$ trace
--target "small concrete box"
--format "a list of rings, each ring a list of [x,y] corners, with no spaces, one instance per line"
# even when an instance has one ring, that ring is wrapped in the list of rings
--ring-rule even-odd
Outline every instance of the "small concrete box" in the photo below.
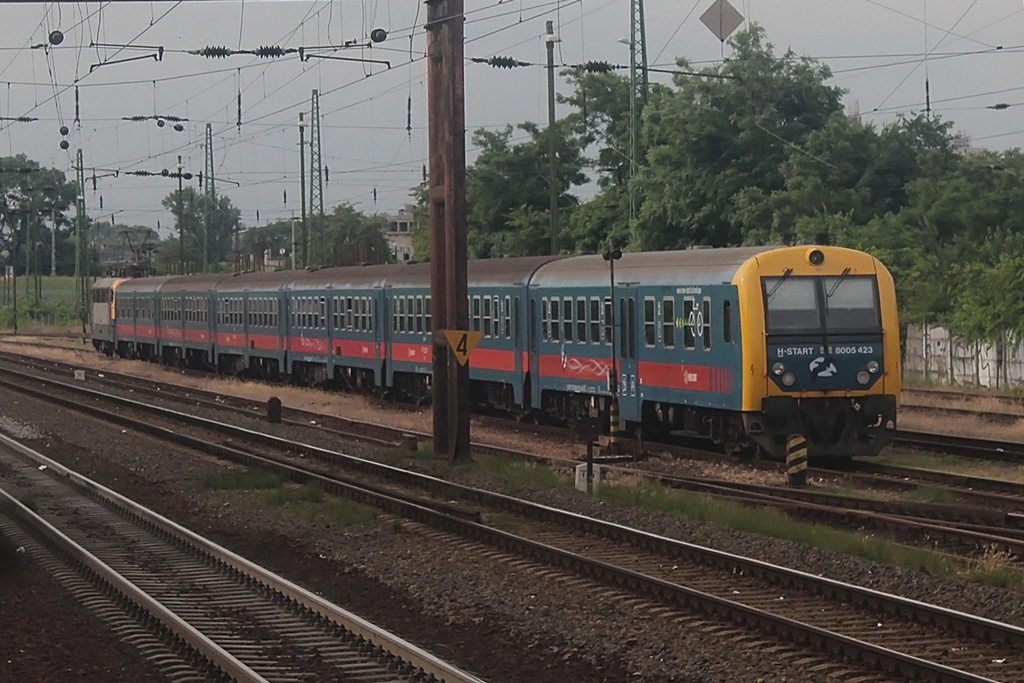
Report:
[[[77,381],[84,381],[86,378],[86,370],[74,370],[74,379]]]
[[[575,469],[575,489],[586,492],[588,490],[587,483],[587,464],[579,464]],[[596,464],[593,467],[592,491],[596,491],[602,478],[601,466]]]

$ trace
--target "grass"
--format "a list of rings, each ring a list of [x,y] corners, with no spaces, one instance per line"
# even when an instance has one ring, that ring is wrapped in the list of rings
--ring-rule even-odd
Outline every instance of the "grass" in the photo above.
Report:
[[[882,464],[950,472],[964,475],[1024,483],[1024,466],[1007,463],[968,458],[962,456],[927,453],[915,450],[889,449],[873,460]]]
[[[534,484],[548,488],[571,488],[573,484],[573,477],[566,473],[530,461],[512,460],[508,458],[485,455],[479,455],[474,458],[472,467],[478,472],[500,478],[512,484],[521,485]]]
[[[406,448],[397,447],[387,450],[375,457],[376,460],[388,465],[421,471],[432,472],[440,472],[450,469],[451,463],[446,456],[438,454],[434,451],[432,441],[422,441],[414,452]]]
[[[978,560],[959,558],[935,551],[903,545],[888,537],[841,530],[792,518],[780,511],[769,508],[754,508],[700,494],[670,489],[635,478],[602,483],[597,494],[602,499],[620,504],[651,509],[699,521],[706,521],[727,528],[795,542],[828,551],[856,556],[871,561],[922,570],[934,576],[957,576],[994,586],[1024,589],[1024,573],[1011,567],[1011,557],[993,552]]]
[[[259,504],[265,508],[286,508],[308,521],[344,526],[367,524],[376,519],[378,512],[372,508],[341,497],[328,496],[318,484],[299,485],[289,482],[279,475],[265,470],[250,469],[244,471],[213,475],[205,479],[200,486],[207,490],[241,490],[264,491]]]
[[[952,504],[956,502],[957,498],[955,494],[947,488],[936,486],[924,485],[926,486],[919,486],[908,494],[911,499],[919,502],[945,504]]]
[[[270,471],[257,469],[248,469],[241,472],[234,472],[212,475],[204,479],[201,485],[204,490],[227,490],[252,489],[259,490],[280,488],[285,481],[283,477]]]

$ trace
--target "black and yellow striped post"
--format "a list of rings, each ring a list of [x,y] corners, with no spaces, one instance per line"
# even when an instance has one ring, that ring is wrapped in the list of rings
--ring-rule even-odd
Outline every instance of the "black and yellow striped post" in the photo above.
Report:
[[[787,467],[788,484],[791,486],[805,486],[807,483],[806,479],[807,459],[807,449],[806,438],[801,435],[791,435],[788,440],[787,445],[787,455],[786,459]]]
[[[620,430],[621,424],[620,425],[619,405],[617,400],[613,397],[609,409],[609,432],[608,455],[617,455],[621,454]]]

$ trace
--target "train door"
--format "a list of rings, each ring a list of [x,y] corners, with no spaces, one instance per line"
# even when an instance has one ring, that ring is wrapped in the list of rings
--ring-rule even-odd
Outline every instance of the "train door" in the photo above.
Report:
[[[615,292],[616,296],[615,320],[618,369],[618,391],[620,415],[625,420],[635,421],[639,420],[639,395],[637,373],[637,296],[635,287],[617,287]]]
[[[526,296],[529,307],[528,323],[522,338],[522,347],[528,351],[528,368],[523,368],[529,372],[525,382],[530,391],[523,397],[524,402],[529,401],[529,407],[535,407],[540,406],[541,385],[539,367],[539,342],[541,331],[538,319],[538,300],[532,291],[527,290]]]

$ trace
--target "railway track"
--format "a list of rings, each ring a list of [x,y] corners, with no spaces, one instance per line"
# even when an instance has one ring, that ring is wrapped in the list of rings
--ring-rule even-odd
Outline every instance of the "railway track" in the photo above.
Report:
[[[828,661],[838,656],[872,669],[925,680],[1013,680],[1022,673],[1014,655],[1024,643],[1023,629],[761,563],[602,521],[320,449],[310,445],[290,443],[308,458],[317,454],[389,482],[389,491],[376,490],[308,467],[279,463],[273,467],[293,467],[295,476],[318,483],[328,492],[346,494],[427,527],[465,549],[482,544],[569,573],[568,581],[589,580],[611,586],[624,602],[639,593],[656,607],[732,622],[736,628],[760,630],[765,636],[811,645]],[[396,486],[439,492],[447,500],[456,499],[462,512],[469,505],[480,506],[481,524],[471,517],[402,497]],[[213,442],[193,443],[191,447],[266,468],[270,463],[237,447],[242,433],[233,427],[231,448]],[[485,523],[494,510],[516,515],[516,534],[496,529]],[[39,396],[53,400],[58,390],[52,381]],[[266,446],[273,437],[253,432],[250,436]],[[148,418],[132,428],[154,428],[151,410]],[[128,401],[121,400],[117,418],[124,421]],[[92,403],[80,398],[67,404]],[[189,431],[198,423],[191,417]]]
[[[94,608],[125,639],[135,643],[170,680],[305,681],[312,675],[321,680],[384,681],[437,681],[475,683],[479,680],[426,652],[127,499],[122,496],[5,437],[0,437],[0,481],[19,495],[0,489],[0,508],[7,516],[0,526]],[[31,500],[33,509],[45,511],[46,520],[17,499]]]
[[[1024,560],[1024,485],[951,475],[944,479],[941,473],[864,464],[871,474],[843,474],[843,479],[859,477],[863,486],[876,486],[883,475],[891,484],[909,489],[907,479],[919,471],[929,484],[945,485],[956,502],[944,504],[886,500],[838,494],[817,488],[799,489],[746,483],[703,477],[682,477],[646,471],[641,466],[605,465],[606,474],[646,477],[667,486],[706,494],[748,505],[775,507],[795,516],[848,528],[889,532],[910,543],[938,544],[953,553],[980,554],[996,550]],[[124,395],[145,395],[185,403],[193,408],[236,412],[250,417],[264,414],[267,406],[252,401],[108,373],[90,373],[89,387],[99,381]],[[342,438],[355,438],[381,445],[395,446],[410,438],[410,431],[284,408],[282,421],[307,429],[313,426]],[[540,457],[506,448],[474,443],[474,450],[506,457],[554,460],[549,456]],[[287,448],[264,438],[259,447],[279,449],[283,458],[288,458]],[[175,412],[164,423],[169,430],[177,420],[188,419]],[[836,478],[834,472],[816,469],[811,472],[822,477]],[[686,449],[676,454],[685,457],[708,454]],[[574,466],[576,461],[554,459],[557,465]],[[72,370],[61,367],[60,374],[69,376]],[[411,434],[414,439],[428,438],[426,434]],[[253,438],[231,434],[233,440]],[[52,372],[53,366],[44,364],[40,367]]]

